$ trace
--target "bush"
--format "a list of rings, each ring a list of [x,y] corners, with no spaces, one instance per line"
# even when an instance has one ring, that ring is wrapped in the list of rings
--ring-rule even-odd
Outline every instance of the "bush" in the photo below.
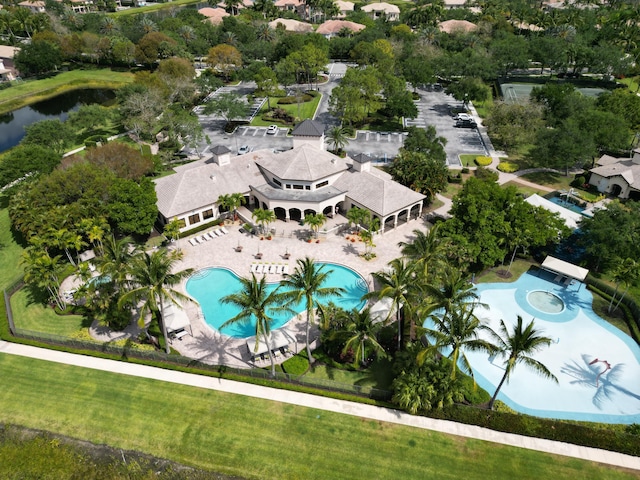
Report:
[[[585,185],[586,181],[586,178],[582,175],[577,175],[573,181],[571,182],[571,186],[579,188],[581,188]]]
[[[478,167],[474,172],[476,177],[480,179],[484,179],[493,181],[497,181],[499,177],[497,172],[488,169],[483,167]]]
[[[462,184],[462,178],[460,174],[459,173],[457,174],[450,174],[448,177],[448,183]]]
[[[292,375],[303,375],[307,371],[309,367],[309,363],[308,359],[304,356],[298,354],[283,362],[282,366],[285,373]]]
[[[461,174],[468,174],[470,170],[469,169],[468,167],[463,167],[461,170]]]
[[[475,158],[475,162],[478,166],[482,166],[484,167],[489,166],[492,162],[492,158],[487,156],[478,156]]]
[[[502,161],[504,162],[500,162],[497,168],[500,171],[506,173],[513,173],[519,170],[519,166],[516,164],[512,162],[508,162]]]
[[[93,135],[88,137],[84,139],[84,144],[87,148],[96,147],[98,143],[102,144],[107,143],[107,137],[103,135]]]

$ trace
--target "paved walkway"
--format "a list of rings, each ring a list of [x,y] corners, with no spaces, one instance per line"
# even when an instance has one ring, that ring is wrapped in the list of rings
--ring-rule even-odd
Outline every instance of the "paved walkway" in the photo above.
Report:
[[[216,378],[191,374],[142,365],[128,363],[67,353],[0,341],[0,353],[15,355],[103,371],[157,380],[258,398],[391,423],[507,445],[632,469],[640,470],[640,458],[602,450],[559,442],[498,432],[484,428],[424,417],[410,415],[397,410],[345,401]]]

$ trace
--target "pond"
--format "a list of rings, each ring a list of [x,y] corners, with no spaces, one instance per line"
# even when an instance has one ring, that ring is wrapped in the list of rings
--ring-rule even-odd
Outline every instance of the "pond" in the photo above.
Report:
[[[3,152],[17,145],[25,135],[24,127],[42,120],[58,119],[65,121],[69,112],[77,110],[82,104],[94,104],[109,105],[115,101],[115,91],[107,89],[81,89],[68,92],[47,100],[42,101],[5,114],[0,115],[0,152]]]

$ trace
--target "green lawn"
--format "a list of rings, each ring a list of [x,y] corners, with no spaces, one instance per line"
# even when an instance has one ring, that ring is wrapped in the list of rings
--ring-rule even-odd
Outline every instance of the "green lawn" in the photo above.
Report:
[[[17,328],[63,336],[68,336],[78,332],[81,328],[90,326],[84,323],[84,317],[77,315],[57,315],[53,309],[44,306],[42,298],[37,297],[40,293],[35,291],[29,287],[25,287],[12,296],[11,301],[11,305],[14,316],[14,321]]]
[[[327,365],[317,365],[309,369],[303,376],[322,380],[326,379],[335,382],[351,385],[357,385],[363,387],[373,387],[388,390],[390,389],[393,376],[390,361],[379,360],[364,371],[356,371],[340,369]]]
[[[7,208],[0,208],[0,290],[5,289],[16,281],[19,280],[22,274],[22,268],[20,265],[20,260],[22,252],[22,248],[15,241],[11,232],[8,212]],[[6,199],[2,196],[0,200],[3,205]]]
[[[301,120],[313,118],[319,103],[321,99],[321,95],[319,95],[307,102],[301,103],[299,111],[298,110],[298,103],[290,104],[286,104],[278,105],[277,102],[282,97],[271,97],[270,100],[272,108],[281,108],[285,110],[293,116],[301,119]],[[267,126],[273,124],[278,124],[279,122],[272,120],[264,120],[260,117],[268,111],[268,105],[266,101],[261,110],[252,121],[250,125],[257,126]]]
[[[562,189],[567,190],[570,188],[570,184],[573,179],[573,175],[567,176],[559,173],[551,172],[536,172],[523,175],[520,177],[528,181],[553,188],[560,191]]]
[[[497,273],[500,271],[507,270],[510,264],[506,263],[504,267],[500,265],[486,270],[476,276],[475,279],[476,283],[508,283],[516,281],[523,273],[529,270],[531,266],[536,265],[536,262],[516,258],[513,263],[509,271],[512,275],[507,278]],[[510,256],[507,257],[506,261],[510,260]]]
[[[511,181],[503,184],[505,186],[511,186],[516,187],[518,191],[527,196],[534,194],[539,194],[537,195],[543,196],[549,193],[545,190],[540,189],[528,186],[529,185],[524,185],[516,181]]]
[[[0,91],[0,113],[8,112],[39,101],[44,100],[75,89],[86,88],[117,88],[122,85],[133,81],[134,75],[129,72],[118,72],[104,68],[92,70],[75,70],[61,73],[52,77],[40,80],[32,80],[16,83],[11,87]]]
[[[3,387],[0,391],[0,421],[53,431],[70,436],[120,448],[137,450],[198,467],[247,478],[326,479],[400,478],[404,480],[432,478],[448,479],[525,478],[611,479],[638,478],[632,473],[588,462],[358,418],[258,399],[29,359],[0,354]]]
[[[201,0],[172,0],[171,2],[159,3],[152,5],[124,10],[108,13],[109,16],[116,17],[147,14],[148,13],[166,9],[176,9],[176,7],[199,3]]]

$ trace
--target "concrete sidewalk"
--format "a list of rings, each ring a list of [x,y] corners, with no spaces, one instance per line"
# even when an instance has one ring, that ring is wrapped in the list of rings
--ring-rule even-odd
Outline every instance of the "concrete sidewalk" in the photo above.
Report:
[[[434,431],[554,454],[560,455],[632,469],[640,470],[640,458],[613,452],[548,440],[498,432],[475,426],[417,416],[413,416],[397,410],[356,403],[222,379],[162,369],[153,367],[67,353],[0,341],[0,353],[15,355],[98,370],[152,379],[286,403],[306,407]]]

